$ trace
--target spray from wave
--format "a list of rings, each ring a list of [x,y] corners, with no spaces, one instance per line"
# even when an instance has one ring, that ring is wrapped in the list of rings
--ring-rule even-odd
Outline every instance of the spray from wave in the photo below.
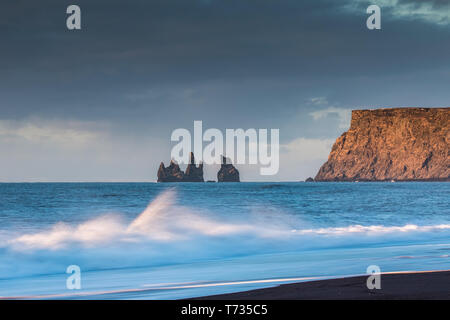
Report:
[[[142,213],[128,224],[123,217],[111,214],[96,218],[74,226],[63,223],[58,223],[48,230],[31,234],[24,234],[7,242],[16,249],[47,249],[54,250],[66,248],[73,245],[81,245],[87,247],[103,246],[114,243],[139,243],[151,241],[158,243],[182,242],[195,239],[196,237],[219,238],[241,237],[262,238],[278,241],[293,240],[297,243],[306,240],[303,236],[330,237],[355,236],[353,235],[372,237],[379,235],[399,235],[410,233],[436,232],[450,230],[450,224],[419,226],[411,224],[401,226],[390,226],[374,225],[370,226],[354,225],[343,227],[315,228],[301,228],[301,221],[292,224],[292,217],[279,214],[275,217],[276,223],[257,215],[244,215],[237,221],[224,221],[199,212],[176,204],[176,194],[174,189],[169,189],[154,199]],[[290,222],[282,223],[283,219]]]
[[[174,241],[188,238],[194,234],[199,235],[214,236],[244,232],[256,232],[255,228],[250,225],[242,224],[221,223],[212,219],[195,213],[189,208],[177,206],[175,202],[176,195],[174,190],[167,190],[150,203],[146,209],[128,225],[123,218],[115,214],[106,215],[87,221],[76,226],[71,226],[64,223],[58,223],[49,230],[32,234],[24,234],[8,242],[19,249],[60,249],[75,244],[79,244],[89,247],[116,242],[138,242],[146,240],[163,241]]]

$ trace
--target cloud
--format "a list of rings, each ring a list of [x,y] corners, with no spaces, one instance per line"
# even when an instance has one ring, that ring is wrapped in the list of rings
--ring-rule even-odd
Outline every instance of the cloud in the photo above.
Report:
[[[27,142],[35,144],[47,144],[58,145],[61,147],[70,147],[70,148],[86,146],[93,141],[100,138],[101,132],[94,128],[100,125],[89,122],[69,121],[61,121],[55,120],[51,121],[39,119],[33,119],[31,120],[16,121],[12,120],[0,120],[0,143],[13,142]]]
[[[328,107],[328,108],[311,112],[311,113],[308,114],[313,117],[314,120],[319,120],[327,117],[328,115],[333,114],[337,115],[339,119],[339,128],[344,129],[348,129],[348,128],[350,124],[351,117],[351,113],[352,109],[342,108],[332,106]]]
[[[281,146],[281,153],[283,158],[289,159],[291,158],[297,161],[312,160],[326,160],[331,149],[332,144],[334,143],[334,139],[310,139],[301,137],[292,141],[287,144]]]
[[[327,159],[330,151],[335,139],[320,139],[300,137],[280,146],[280,169],[279,174],[275,177],[280,181],[302,181],[311,176],[314,176],[318,171],[320,167]]]
[[[314,97],[316,98],[311,98],[310,101],[313,105],[328,105],[328,101],[326,97]]]
[[[384,10],[394,19],[410,20],[421,20],[426,22],[444,26],[450,24],[450,2],[446,0],[432,0],[430,1],[416,0],[357,0],[353,0],[344,6],[345,8],[352,11],[361,11],[362,7],[367,7],[372,4],[375,4],[380,6],[382,10],[382,15]]]
[[[105,122],[98,122],[56,119],[52,120],[35,118],[23,120],[0,120],[0,182],[42,181],[155,181],[157,167],[162,158],[155,156],[154,149],[161,150],[160,154],[169,154],[166,145],[157,138],[129,135],[119,130],[112,124]]]
[[[52,120],[34,118],[25,120],[0,120],[0,181],[10,182],[31,181],[154,181],[160,161],[169,159],[170,151],[170,141],[145,139],[134,136],[125,137],[111,124],[107,123],[56,119]],[[275,177],[260,176],[260,165],[238,165],[243,181],[274,180],[289,181],[302,180],[315,173],[327,157],[334,139],[312,139],[301,137],[280,146],[280,173]],[[215,179],[219,166],[206,166],[205,179]],[[154,149],[160,150],[155,156]]]
[[[332,146],[335,140],[334,138],[326,139],[300,137],[280,145],[280,165],[278,173],[273,176],[264,176],[260,175],[260,165],[235,165],[240,172],[241,181],[303,181],[307,178],[315,175],[318,171],[320,167],[327,159]],[[206,166],[207,174],[210,174],[207,179],[216,179],[216,173],[220,166]]]

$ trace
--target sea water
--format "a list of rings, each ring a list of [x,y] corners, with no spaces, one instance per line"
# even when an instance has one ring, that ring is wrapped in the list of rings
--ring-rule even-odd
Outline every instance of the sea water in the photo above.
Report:
[[[376,265],[384,272],[450,269],[450,183],[364,183],[194,183],[172,184],[140,183],[68,183],[0,184],[0,297],[83,299],[176,299],[240,291],[273,286],[284,283],[366,274],[367,266]],[[81,269],[81,290],[71,290],[66,287],[66,268],[75,264]]]

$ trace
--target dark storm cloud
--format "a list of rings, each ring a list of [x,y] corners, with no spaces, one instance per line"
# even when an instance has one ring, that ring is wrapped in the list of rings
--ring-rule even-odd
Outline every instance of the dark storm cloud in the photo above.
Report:
[[[431,4],[434,8],[438,9],[442,9],[448,7],[450,4],[450,2],[447,0],[427,0],[426,3]],[[404,4],[411,4],[420,5],[424,4],[425,1],[421,0],[399,0],[399,3]]]
[[[77,1],[82,8],[83,30],[73,32],[65,29],[65,10],[69,1],[9,2],[1,4],[1,36],[3,40],[1,65],[3,94],[14,93],[10,101],[17,109],[9,115],[49,109],[53,112],[70,105],[68,112],[80,116],[83,112],[94,113],[97,109],[103,115],[106,107],[113,116],[118,102],[126,103],[127,94],[137,94],[151,86],[173,86],[175,91],[178,85],[242,79],[266,78],[275,81],[280,78],[294,78],[301,82],[342,76],[374,76],[401,73],[440,67],[448,59],[449,43],[438,40],[448,35],[448,29],[437,31],[433,25],[391,23],[382,33],[372,34],[364,28],[365,12],[351,13],[342,10],[342,1],[246,0],[209,1],[191,0],[155,0],[148,1],[107,1]],[[20,93],[29,92],[27,98],[36,98],[37,108]],[[434,1],[435,6],[445,5],[440,1]]]
[[[446,0],[432,0],[428,1],[418,0],[354,0],[352,1],[348,1],[347,9],[351,11],[361,11],[371,4],[375,4],[381,7],[384,18],[406,21],[410,22],[417,21],[445,26],[450,25],[450,2]]]

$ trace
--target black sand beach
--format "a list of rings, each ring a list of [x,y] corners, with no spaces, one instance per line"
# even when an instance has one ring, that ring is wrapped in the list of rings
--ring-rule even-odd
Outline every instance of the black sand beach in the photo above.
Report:
[[[433,299],[441,299],[450,300],[450,271],[433,271],[429,272],[397,273],[381,274],[381,289],[377,290],[369,290],[366,285],[367,276],[363,276],[306,282],[290,284],[286,284],[275,287],[234,293],[197,298],[203,300],[312,300],[316,299],[323,300],[337,299],[342,300],[359,300],[416,299],[424,300]]]

